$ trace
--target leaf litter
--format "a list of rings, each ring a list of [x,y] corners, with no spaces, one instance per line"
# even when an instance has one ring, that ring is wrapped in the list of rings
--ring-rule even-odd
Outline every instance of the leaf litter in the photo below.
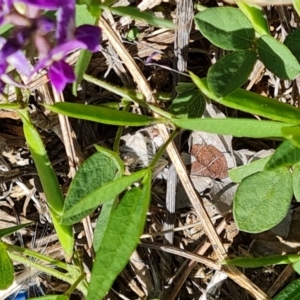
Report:
[[[270,155],[270,150],[276,146],[263,141],[256,143],[250,140],[241,145],[229,136],[221,136],[199,132],[189,132],[184,135],[179,150],[186,163],[186,167],[196,190],[201,195],[206,209],[213,223],[221,228],[219,234],[226,248],[235,254],[252,255],[267,255],[275,253],[295,253],[299,251],[299,208],[293,204],[287,219],[283,221],[282,227],[259,234],[251,234],[239,233],[230,215],[231,207],[236,187],[227,174],[232,167],[245,165],[256,159]],[[222,273],[209,268],[202,264],[195,264],[184,258],[184,251],[196,252],[205,242],[206,237],[202,225],[182,187],[181,183],[177,182],[176,205],[176,217],[174,223],[174,245],[178,250],[172,255],[150,248],[139,247],[133,254],[128,265],[116,280],[112,290],[108,294],[107,299],[117,299],[124,297],[131,299],[207,299],[212,296],[222,299],[241,299],[246,297],[246,292]],[[33,221],[37,224],[20,231],[18,235],[22,236],[23,242],[16,236],[12,236],[7,242],[26,245],[36,251],[36,245],[29,244],[33,234],[43,231],[44,223],[50,225],[45,211],[41,210],[34,199],[40,202],[40,207],[44,206],[43,194],[22,133],[20,120],[11,112],[0,115],[3,125],[0,133],[3,140],[0,181],[2,194],[0,212],[0,227],[5,228],[11,225]],[[172,92],[172,73],[165,68],[163,75],[159,74],[163,66],[152,65],[143,63],[154,52],[158,52],[170,60],[174,59],[173,45],[176,35],[168,30],[155,29],[147,24],[132,21],[125,17],[118,18],[111,15],[115,19],[118,32],[124,37],[132,25],[139,26],[142,33],[135,42],[128,42],[127,47],[131,56],[139,58],[139,65],[144,75],[148,78],[153,91]],[[130,172],[148,166],[157,150],[162,144],[163,140],[155,126],[137,130],[126,128],[122,138],[121,155]],[[152,185],[152,202],[148,211],[145,232],[148,242],[168,245],[163,234],[166,209],[166,193],[169,168],[169,156],[165,154],[156,167]],[[291,81],[281,81],[259,66],[251,75],[247,88],[264,95],[295,105],[294,99],[299,99],[299,84]],[[72,121],[79,145],[85,158],[92,155],[94,142],[111,149],[115,133],[115,128],[84,121]],[[197,31],[192,29],[188,39],[189,49],[187,60],[188,68],[197,71],[204,76],[211,63],[222,57],[223,53],[202,39]],[[130,86],[134,83],[128,74],[120,73],[114,63],[115,58],[109,52],[112,45],[105,41],[103,47],[107,55],[95,54],[88,69],[89,74],[120,85]],[[43,139],[60,180],[61,187],[66,192],[70,184],[68,176],[68,161],[61,141],[53,131],[41,130]],[[274,34],[284,37],[293,25],[294,12],[283,6],[272,6],[265,9]],[[287,272],[281,267],[255,269],[244,272],[260,289],[267,292],[273,285],[286,282],[277,282],[281,272]],[[79,101],[96,104],[114,101],[116,97],[84,81],[79,92]],[[88,246],[86,233],[82,225],[78,223],[75,227],[77,247],[84,252],[86,266],[91,266],[92,254]],[[43,251],[51,256],[61,254],[56,237],[52,230],[47,230],[41,240],[49,240]],[[170,15],[176,18],[176,5],[159,1],[142,1],[140,5],[147,10],[162,4]],[[240,113],[211,105],[207,105],[206,114],[212,117],[220,116],[240,116]],[[45,76],[41,76],[38,83],[32,82],[33,107],[43,98],[42,86],[46,85]],[[42,288],[45,293],[52,291],[67,291],[67,286],[53,278],[47,278],[48,285]],[[99,212],[91,213],[91,223],[93,227]],[[290,282],[296,275],[291,270],[285,278]],[[210,258],[217,259],[210,249],[205,255]],[[214,1],[207,0],[206,5],[216,5]],[[65,97],[73,97],[67,89]],[[169,104],[161,103],[162,107],[166,109]],[[76,54],[69,58],[76,62]],[[18,182],[22,183],[26,188],[22,188]],[[273,289],[271,293],[279,292]]]

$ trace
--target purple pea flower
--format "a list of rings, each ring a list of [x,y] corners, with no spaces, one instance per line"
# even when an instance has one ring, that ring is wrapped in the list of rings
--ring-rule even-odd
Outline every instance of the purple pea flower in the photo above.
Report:
[[[8,73],[10,66],[21,71],[24,75],[29,76],[30,74],[30,70],[29,65],[27,59],[24,54],[19,45],[14,39],[10,39],[6,40],[2,38],[0,40],[0,92],[3,92],[5,85],[5,83],[20,87],[24,87],[25,86],[15,81]]]

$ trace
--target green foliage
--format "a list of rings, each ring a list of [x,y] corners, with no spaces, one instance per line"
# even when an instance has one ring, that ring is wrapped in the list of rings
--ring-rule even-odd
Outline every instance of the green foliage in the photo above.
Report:
[[[100,7],[108,9],[113,13],[117,15],[124,16],[128,16],[134,19],[142,20],[146,22],[150,25],[157,27],[167,28],[171,29],[175,29],[175,26],[172,21],[156,17],[152,14],[148,12],[142,11],[135,7],[129,7],[131,6],[123,7],[109,7],[102,5],[100,5]]]
[[[31,224],[32,223],[25,223],[27,224],[22,224],[6,228],[0,229],[0,238],[4,237],[13,233]]]
[[[300,163],[296,163],[298,164],[293,165],[293,174],[292,172],[293,180],[293,187],[294,195],[297,201],[299,202],[300,200]]]
[[[273,300],[282,300],[299,299],[300,295],[300,279],[296,280],[295,280],[291,283],[285,288],[275,297],[274,296]]]
[[[0,279],[0,290],[6,289],[7,288],[13,283],[14,277],[14,270],[12,262],[7,252],[6,253],[6,248],[4,244],[1,241],[0,243],[0,270],[1,274]]]
[[[300,161],[300,149],[290,142],[291,141],[286,140],[282,142],[282,143],[276,150],[268,162],[265,167],[265,170],[272,170],[280,167],[287,166],[291,166],[299,161]]]
[[[293,106],[278,101],[267,97],[264,97],[253,92],[248,91],[241,89],[239,89],[227,96],[222,98],[217,97],[214,93],[212,93],[208,87],[207,79],[201,79],[194,74],[190,72],[191,77],[193,81],[203,94],[209,98],[225,106],[235,109],[264,117],[270,119],[283,122],[294,124],[300,124],[300,110]]]
[[[114,181],[110,181],[95,189],[82,198],[75,198],[78,200],[75,202],[64,211],[62,219],[62,224],[73,224],[80,221],[83,216],[88,215],[88,211],[92,210],[101,204],[112,199],[118,195],[128,187],[138,180],[140,180],[147,172],[147,168],[142,170],[134,173],[129,176],[124,176]],[[79,214],[81,217],[78,218]]]
[[[151,181],[152,172],[148,168],[139,187],[132,188],[126,192],[116,209],[112,213],[107,225],[101,241],[97,248],[96,258],[93,267],[92,274],[87,300],[95,300],[102,299],[112,285],[117,276],[126,265],[131,254],[138,244],[140,235],[142,234],[146,218],[146,212],[150,203]]]
[[[292,124],[283,123],[271,121],[258,121],[251,119],[235,119],[231,118],[201,119],[188,119],[186,118],[182,119],[172,118],[172,122],[177,126],[181,128],[190,130],[203,131],[225,135],[232,135],[238,137],[267,138],[265,137],[283,137],[282,129],[287,126],[292,126]]]
[[[246,50],[239,50],[241,51],[236,51],[226,56],[219,60],[213,65],[210,68],[207,75],[207,81],[209,89],[213,93],[218,97],[224,97],[230,94],[236,90],[246,82],[252,70],[256,60],[256,54],[254,51]]]
[[[72,227],[60,224],[60,218],[62,214],[64,202],[63,196],[61,192],[57,178],[52,166],[41,138],[38,132],[31,122],[28,112],[25,110],[18,110],[18,111],[23,123],[23,127],[25,138],[36,167],[47,201],[53,224],[56,230],[60,242],[65,253],[68,258],[71,258],[73,253],[74,238],[73,236]]]
[[[211,43],[223,49],[228,50],[248,49],[254,41],[255,36],[255,32],[250,22],[247,18],[239,9],[231,7],[219,7],[207,9],[202,12],[198,13],[195,17],[195,22],[203,36],[207,38]]]
[[[285,38],[284,45],[289,48],[289,49],[291,52],[295,57],[300,64],[300,29],[297,29],[293,31]]]
[[[244,268],[258,268],[258,267],[274,265],[287,264],[296,263],[294,262],[300,261],[300,256],[298,255],[291,254],[289,255],[273,255],[266,257],[251,258],[249,257],[238,257],[234,259],[230,260],[223,261],[222,264],[228,265],[232,265]]]
[[[251,23],[253,27],[258,35],[268,35],[270,34],[269,27],[267,20],[262,7],[258,6],[254,4],[248,3],[246,1],[240,0],[236,0],[236,3],[243,13],[244,13]]]
[[[64,211],[68,211],[72,207],[78,203],[79,201],[87,196],[96,189],[102,186],[106,183],[113,181],[117,176],[122,174],[123,172],[113,159],[109,156],[105,150],[96,153],[87,159],[85,161],[79,169],[74,178],[71,184],[67,195],[65,199],[64,207]],[[85,205],[82,205],[81,211],[77,215],[73,215],[68,218],[65,214],[63,217],[63,224],[73,224],[80,221],[83,217],[88,215],[92,212],[94,208],[86,209]]]
[[[268,35],[259,37],[257,45],[259,56],[262,61],[268,69],[274,73],[277,76],[283,79],[294,79],[300,72],[300,66],[297,60],[290,50],[284,45],[274,38]]]
[[[201,117],[203,114],[205,110],[206,102],[204,97],[202,93],[197,89],[198,90],[192,89],[194,90],[188,90],[181,93],[174,99],[170,108],[170,112],[178,117],[193,118]]]
[[[87,105],[74,103],[61,102],[53,105],[43,105],[48,109],[53,112],[60,113],[71,117],[112,125],[127,126],[138,126],[149,125],[154,122],[154,118],[135,114],[131,113],[98,106],[91,105]]]
[[[241,183],[243,179],[255,173],[263,171],[265,167],[270,158],[270,156],[263,158],[250,163],[251,164],[244,165],[233,169],[229,171],[229,174],[232,181],[237,183]]]
[[[270,229],[282,221],[287,214],[293,194],[293,185],[291,172],[287,168],[283,167],[284,168],[278,168],[272,171],[265,171],[256,173],[243,179],[236,192],[234,200],[233,212],[235,221],[239,229],[246,232],[255,233],[261,232]]]

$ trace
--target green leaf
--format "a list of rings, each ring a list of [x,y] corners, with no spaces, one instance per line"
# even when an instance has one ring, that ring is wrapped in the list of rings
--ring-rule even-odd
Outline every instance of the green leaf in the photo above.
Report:
[[[296,11],[298,15],[299,17],[300,15],[300,4],[299,0],[292,0],[293,6]]]
[[[74,95],[77,95],[77,89],[78,85],[82,80],[83,76],[87,69],[91,59],[92,55],[91,51],[85,50],[81,50],[75,68],[76,82],[73,83],[72,87],[72,91]],[[76,27],[78,27],[85,24],[95,25],[96,19],[88,8],[87,5],[76,5]],[[101,41],[99,39],[99,45]]]
[[[249,49],[254,40],[255,36],[255,32],[251,24],[247,18],[239,9],[231,7],[215,7],[213,8],[209,8],[199,13],[195,17],[195,22],[200,31],[203,35],[206,38],[213,44],[223,49],[228,50]]]
[[[272,299],[274,300],[296,300],[300,298],[300,279],[296,280],[295,280],[282,290],[277,296]]]
[[[31,224],[32,223],[25,223],[27,224],[22,224],[14,226],[7,228],[0,229],[0,238],[4,237],[13,233]]]
[[[171,121],[177,126],[181,128],[191,130],[202,131],[224,135],[231,135],[237,137],[265,138],[268,137],[282,137],[283,135],[281,131],[283,127],[292,126],[291,124],[282,123],[271,121],[260,121],[252,119],[235,119],[231,118],[199,119],[180,119],[172,118]]]
[[[300,274],[300,261],[298,260],[297,262],[293,263],[293,268],[295,271],[296,272],[299,274]]]
[[[68,193],[66,197],[64,207],[64,211],[68,211],[85,197],[91,193],[96,189],[100,187],[109,182],[113,181],[118,175],[121,176],[123,172],[118,163],[108,155],[108,151],[111,152],[113,151],[105,150],[103,148],[103,151],[95,153],[87,159],[85,161],[80,167],[71,183]],[[68,218],[64,214],[63,219],[63,224],[73,224],[80,221],[83,218],[88,215],[92,212],[94,208],[87,209],[86,210],[84,204],[81,210],[78,214]]]
[[[233,169],[229,171],[229,174],[230,178],[233,182],[238,183],[242,182],[243,179],[255,173],[263,171],[265,166],[269,160],[271,156],[268,156],[255,161],[243,166],[238,167]]]
[[[94,235],[93,244],[94,250],[96,253],[99,249],[105,235],[105,233],[109,224],[112,213],[115,209],[117,202],[115,198],[104,203],[101,209],[101,213],[97,221],[96,226],[94,230]]]
[[[170,112],[175,115],[179,117],[193,118],[200,117],[201,117],[205,110],[206,103],[205,99],[203,95],[197,88],[197,90],[193,89],[195,90],[189,90],[182,93],[177,96],[173,101],[170,108]]]
[[[87,300],[94,300],[103,299],[105,295],[108,291],[116,278],[126,265],[132,253],[138,244],[140,235],[142,234],[146,218],[146,213],[150,202],[151,180],[151,170],[147,168],[147,171],[140,187],[134,187],[125,194],[117,208],[113,212],[111,217],[101,244],[96,254],[96,258],[93,267],[92,274],[87,297]]]
[[[244,268],[256,268],[264,266],[277,265],[286,264],[290,264],[300,260],[300,255],[291,254],[289,255],[273,255],[265,257],[252,258],[248,257],[238,257],[234,259],[230,260],[226,260],[221,263],[221,264],[228,265],[232,265]]]
[[[254,51],[246,50],[239,50],[241,51],[236,51],[226,56],[219,60],[213,65],[209,68],[207,77],[207,81],[209,89],[218,97],[224,97],[233,92],[243,85],[247,81],[250,74],[252,70],[256,60],[256,54]]]
[[[296,146],[299,148],[300,148],[300,127],[294,127],[294,126],[287,129],[288,128],[283,128],[282,131],[283,136],[290,141]]]
[[[73,83],[72,88],[72,92],[76,97],[77,93],[78,84],[82,81],[84,73],[85,73],[89,65],[90,61],[92,57],[92,53],[90,51],[86,50],[81,50],[75,68],[76,82]]]
[[[25,110],[17,110],[22,120],[24,133],[28,146],[36,167],[48,204],[51,217],[61,245],[67,257],[71,259],[73,252],[74,239],[73,234],[72,227],[60,224],[60,219],[63,209],[64,201],[55,172],[54,171],[39,133],[30,121],[29,113]]]
[[[104,184],[76,202],[75,204],[64,211],[63,217],[61,222],[63,223],[70,224],[69,221],[72,220],[72,224],[77,222],[81,220],[76,218],[77,215],[81,214],[83,210],[88,211],[94,209],[101,204],[114,198],[135,182],[139,180],[147,173],[147,169],[143,169],[128,176],[124,176],[119,179]]]
[[[1,242],[0,243],[0,274],[1,272],[0,281],[0,290],[2,290],[6,289],[13,283],[14,277],[14,270],[12,262],[6,250],[6,249],[5,245]]]
[[[111,12],[120,16],[128,16],[134,19],[145,21],[150,25],[157,27],[164,28],[175,29],[175,26],[172,21],[159,18],[152,14],[148,12],[142,11],[135,7],[108,7],[103,5],[99,5],[103,8],[109,9]]]
[[[261,60],[265,65],[267,69],[268,69],[281,79],[294,79],[300,72],[300,66],[297,60],[288,47],[281,43],[277,40],[271,36],[267,35],[259,37],[257,45],[259,56]]]
[[[216,97],[216,95],[209,90],[206,78],[201,79],[190,71],[190,76],[196,85],[204,95],[213,100],[225,106],[247,112],[251,114],[255,114],[263,117],[275,120],[293,124],[300,124],[300,110],[294,106],[280,102],[275,99],[270,98],[266,97],[260,95],[243,89],[239,89],[227,96],[223,98]]]
[[[48,296],[44,296],[38,297],[30,298],[30,300],[68,300],[69,298],[68,296],[64,295],[46,295]]]
[[[87,24],[92,25],[94,25],[96,20],[96,18],[92,15],[87,6],[88,5],[76,5],[75,17],[76,21],[76,27]],[[100,44],[100,41],[99,42]]]
[[[272,170],[281,167],[286,166],[290,166],[294,164],[299,161],[300,161],[300,149],[293,144],[289,141],[285,139],[276,150],[274,154],[273,154],[268,162],[265,167],[265,170]]]
[[[293,187],[294,195],[297,201],[300,202],[300,163],[298,163],[293,166],[293,171],[292,175],[293,179]]]
[[[257,233],[270,229],[280,223],[286,215],[288,211],[293,194],[292,181],[292,176],[290,172],[287,168],[279,168],[272,171],[265,171],[254,174],[244,179],[237,189],[234,200],[233,211],[235,221],[239,229],[246,232]]]
[[[257,33],[260,35],[270,35],[269,27],[266,16],[265,17],[264,11],[262,7],[251,3],[251,2],[247,3],[246,1],[242,0],[236,0],[236,3],[241,10],[246,16],[249,20]]]
[[[68,116],[80,119],[97,122],[105,124],[120,126],[138,126],[149,125],[153,123],[155,119],[150,117],[135,114],[124,111],[120,111],[93,105],[88,105],[73,103],[64,102],[60,102],[53,105],[43,105],[48,109],[56,113],[60,113]]]
[[[10,109],[14,110],[22,108],[21,107],[20,103],[1,103],[0,105],[0,109]]]
[[[93,17],[98,18],[101,14],[101,8],[99,4],[99,1],[95,0],[76,0],[76,4],[81,5],[87,5],[87,8],[89,12],[90,12]]]
[[[288,35],[284,41],[284,45],[289,48],[289,49],[291,52],[295,57],[300,64],[300,29],[296,29],[289,34]]]
[[[195,84],[192,82],[178,82],[176,88],[175,86],[175,91],[180,94],[181,93],[183,93],[187,91],[191,91],[191,90],[195,89]]]

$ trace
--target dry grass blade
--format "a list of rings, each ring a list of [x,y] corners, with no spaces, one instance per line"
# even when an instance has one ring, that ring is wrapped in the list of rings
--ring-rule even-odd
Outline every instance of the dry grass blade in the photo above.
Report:
[[[226,251],[205,209],[202,204],[202,200],[198,196],[186,171],[186,169],[174,144],[171,142],[167,148],[168,153],[187,194],[198,216],[203,222],[203,227],[217,254],[219,260],[223,260],[227,258]],[[132,75],[134,80],[137,84],[141,92],[145,95],[147,102],[152,103],[156,102],[154,95],[146,79],[122,43],[113,30],[103,18],[101,18],[99,26],[103,29],[110,43],[114,46],[116,51]],[[248,291],[251,295],[257,299],[269,299],[269,297],[255,285],[242,273],[235,267],[230,266],[223,269],[228,275],[228,276]],[[167,141],[169,137],[169,132],[164,124],[159,124],[157,127],[163,139]]]

